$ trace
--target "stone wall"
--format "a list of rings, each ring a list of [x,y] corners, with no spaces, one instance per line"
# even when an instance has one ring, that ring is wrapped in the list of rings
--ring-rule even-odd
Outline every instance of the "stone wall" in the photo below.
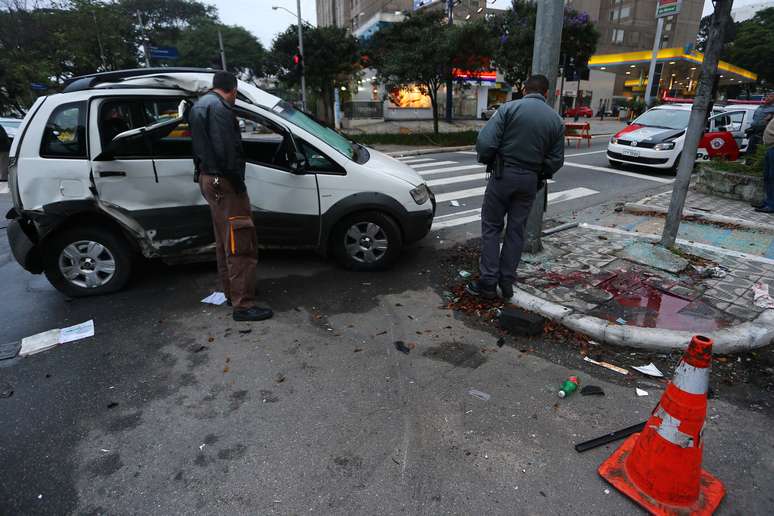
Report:
[[[709,164],[700,164],[697,168],[691,183],[691,188],[695,191],[731,199],[754,203],[762,202],[764,193],[762,176],[752,176],[722,171],[715,169]]]

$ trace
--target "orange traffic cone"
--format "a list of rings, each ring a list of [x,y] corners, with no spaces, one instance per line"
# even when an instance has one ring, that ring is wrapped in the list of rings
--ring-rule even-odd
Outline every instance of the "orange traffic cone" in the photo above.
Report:
[[[725,494],[725,488],[718,479],[701,469],[703,445],[702,433],[706,415],[708,383],[713,340],[702,336],[694,336],[662,398],[641,432],[633,435],[598,468],[599,474],[620,491],[655,515],[710,515],[715,511]]]

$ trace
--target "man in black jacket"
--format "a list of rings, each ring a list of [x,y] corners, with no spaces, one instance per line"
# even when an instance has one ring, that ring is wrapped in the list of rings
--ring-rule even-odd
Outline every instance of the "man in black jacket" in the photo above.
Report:
[[[238,121],[233,110],[237,95],[237,79],[229,72],[218,72],[214,74],[212,90],[199,99],[187,115],[191,131],[195,169],[195,180],[199,181],[201,190],[210,207],[215,235],[217,261],[220,286],[233,308],[233,318],[237,321],[258,321],[270,318],[273,314],[270,309],[255,306],[255,293],[257,257],[257,236],[251,213],[251,206],[245,184],[245,161]]]

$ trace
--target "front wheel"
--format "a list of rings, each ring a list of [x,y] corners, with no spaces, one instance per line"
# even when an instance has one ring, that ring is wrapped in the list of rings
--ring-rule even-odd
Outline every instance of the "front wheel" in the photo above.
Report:
[[[341,265],[349,269],[359,271],[368,271],[383,270],[392,266],[399,256],[403,247],[402,236],[399,226],[390,216],[380,212],[364,212],[351,215],[343,219],[335,228],[332,235],[332,251]]]
[[[608,162],[610,167],[616,169],[621,169],[623,165],[622,164],[621,162],[612,160],[609,159]]]
[[[58,290],[71,297],[81,297],[105,294],[115,292],[124,287],[130,278],[133,263],[133,253],[123,237],[108,229],[97,227],[74,227],[54,236],[46,245],[44,261],[44,272],[51,284]]]

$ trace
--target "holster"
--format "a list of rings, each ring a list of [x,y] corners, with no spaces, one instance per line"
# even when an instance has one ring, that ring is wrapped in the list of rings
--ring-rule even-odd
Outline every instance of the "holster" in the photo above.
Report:
[[[504,161],[499,151],[495,156],[493,160],[487,164],[486,173],[491,176],[498,180],[503,177],[504,169]]]

